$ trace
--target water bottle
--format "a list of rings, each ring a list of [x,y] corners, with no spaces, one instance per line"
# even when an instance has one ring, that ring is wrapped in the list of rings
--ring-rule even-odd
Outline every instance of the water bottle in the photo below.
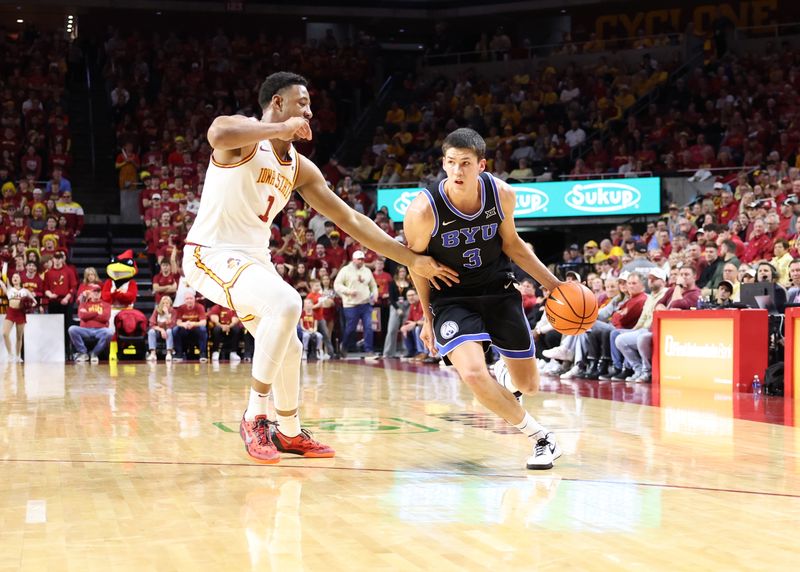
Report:
[[[761,395],[762,391],[762,384],[760,379],[758,375],[756,374],[753,379],[751,386],[752,394],[755,395]]]

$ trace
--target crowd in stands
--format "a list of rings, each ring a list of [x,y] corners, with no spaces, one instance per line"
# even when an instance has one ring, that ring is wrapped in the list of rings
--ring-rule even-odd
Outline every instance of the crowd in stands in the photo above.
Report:
[[[66,106],[66,87],[68,46],[62,34],[55,32],[42,33],[29,26],[22,33],[0,34],[0,181],[0,263],[2,270],[0,310],[6,314],[3,330],[5,348],[11,361],[20,361],[23,357],[21,339],[28,312],[43,312],[64,314],[68,325],[76,304],[82,293],[75,268],[69,264],[69,256],[74,239],[80,235],[84,221],[83,208],[73,198],[69,176],[72,143]],[[16,340],[11,340],[11,333],[15,328]]]
[[[652,333],[653,312],[660,309],[723,308],[743,308],[742,284],[763,283],[774,291],[771,311],[782,313],[787,305],[800,303],[800,169],[792,167],[784,178],[771,163],[768,168],[751,173],[742,172],[730,183],[716,182],[711,190],[688,206],[670,205],[666,215],[648,224],[643,232],[637,234],[630,225],[619,225],[599,241],[589,240],[582,246],[573,243],[565,251],[557,270],[565,279],[582,281],[595,293],[600,304],[599,321],[588,333],[578,336],[562,336],[553,330],[543,313],[542,304],[546,291],[536,293],[532,283],[525,285],[526,305],[533,330],[542,371],[566,379],[577,377],[595,379],[649,382],[651,377]]]
[[[763,53],[749,52],[738,55],[731,53],[711,65],[696,68],[686,77],[678,79],[639,117],[630,118],[622,129],[616,131],[607,151],[616,152],[615,144],[623,145],[632,152],[649,151],[650,155],[642,166],[644,170],[663,172],[681,170],[695,171],[728,168],[731,178],[735,177],[737,167],[773,164],[787,177],[789,167],[795,166],[800,135],[797,129],[800,111],[797,89],[800,78],[800,52],[784,42],[779,48],[769,45]],[[601,164],[596,170],[605,171],[611,165]]]
[[[679,46],[684,40],[683,34],[673,32],[665,32],[649,35],[641,27],[633,37],[617,37],[601,38],[594,32],[577,35],[583,37],[573,37],[572,32],[564,31],[558,41],[550,43],[544,42],[540,38],[510,33],[503,25],[498,25],[493,32],[482,32],[477,36],[461,33],[453,33],[450,24],[441,20],[435,25],[433,34],[425,53],[431,63],[504,61],[518,59],[526,59],[535,56],[589,54],[625,50],[645,50],[663,46]],[[695,37],[694,39],[703,43],[704,38]]]
[[[332,156],[320,166],[332,189],[352,207],[372,217],[381,228],[402,242],[402,233],[375,204],[372,186],[427,183],[440,179],[439,146],[446,133],[465,124],[487,135],[487,169],[507,181],[570,173],[578,177],[598,172],[712,168],[720,164],[694,161],[731,157],[730,166],[750,163],[731,143],[743,122],[749,137],[765,146],[756,171],[742,170],[716,184],[711,193],[684,207],[673,206],[663,218],[651,223],[638,235],[627,225],[565,252],[561,272],[574,267],[566,279],[581,279],[596,292],[604,308],[597,329],[578,339],[563,338],[551,329],[541,310],[543,292],[532,283],[521,283],[545,373],[649,380],[648,333],[654,309],[738,303],[741,283],[766,279],[783,288],[796,287],[783,298],[790,301],[800,290],[800,261],[791,272],[800,202],[800,181],[791,140],[791,107],[777,109],[767,96],[781,82],[778,71],[795,58],[788,50],[749,62],[730,56],[718,67],[697,73],[667,90],[667,96],[640,117],[625,117],[625,112],[643,95],[663,84],[676,62],[661,63],[645,53],[634,69],[603,59],[583,70],[572,64],[561,70],[542,65],[535,72],[501,81],[487,81],[467,72],[454,81],[443,78],[422,85],[409,75],[403,89],[414,97],[408,104],[393,103],[358,166],[347,167]],[[278,272],[302,294],[306,305],[297,331],[311,359],[342,356],[356,348],[353,339],[363,332],[358,348],[368,355],[397,356],[398,350],[413,360],[435,362],[420,344],[421,308],[404,270],[360,246],[295,196],[275,221],[270,250]],[[150,320],[152,350],[160,337],[179,358],[186,357],[182,348],[186,343],[204,347],[211,337],[213,357],[248,355],[248,335],[237,318],[200,300],[171,304],[181,281],[177,261],[187,232],[197,210],[210,151],[203,137],[204,128],[218,113],[251,112],[253,106],[209,104],[200,96],[186,108],[185,122],[174,116],[175,95],[158,91],[138,110],[145,119],[154,113],[149,144],[139,133],[119,132],[123,147],[116,164],[122,172],[130,162],[129,185],[144,184],[141,206],[148,254],[155,274],[154,287],[159,307]],[[572,153],[592,132],[608,129],[613,150],[597,142],[584,160],[572,161]],[[733,87],[756,68],[774,81],[761,83],[747,103]],[[748,129],[767,116],[775,121],[765,138]],[[121,112],[119,125],[137,124]],[[706,114],[691,115],[702,99]],[[113,103],[119,83],[109,83]],[[181,62],[191,67],[192,56]],[[169,129],[180,124],[190,129]]]
[[[414,95],[406,105],[393,104],[365,153],[355,181],[362,184],[394,185],[435,179],[439,173],[430,156],[444,135],[458,127],[472,127],[486,136],[488,168],[504,179],[525,180],[567,176],[577,179],[609,174],[698,172],[697,178],[706,178],[717,169],[722,169],[727,181],[735,177],[739,167],[772,164],[786,177],[789,168],[797,166],[798,133],[800,53],[786,41],[779,46],[769,44],[763,52],[727,53],[721,58],[697,67],[687,75],[667,84],[670,72],[678,68],[682,61],[659,62],[648,52],[643,53],[638,66],[629,67],[605,55],[582,67],[572,62],[560,70],[540,59],[535,70],[508,78],[483,78],[468,70],[455,80],[441,77],[420,86],[407,79],[403,91]],[[657,87],[664,88],[641,113],[628,113],[634,104]]]
[[[231,38],[221,30],[211,37],[180,37],[172,31],[166,38],[154,33],[135,31],[127,36],[114,29],[104,43],[104,76],[115,123],[116,138],[121,151],[116,163],[121,189],[130,189],[138,185],[137,171],[146,170],[161,178],[162,155],[170,177],[181,175],[187,188],[197,191],[199,167],[207,164],[211,152],[205,137],[206,130],[215,116],[239,113],[251,116],[259,114],[256,87],[269,73],[289,69],[313,79],[311,95],[314,101],[313,140],[299,146],[304,154],[313,159],[326,161],[350,117],[355,104],[366,103],[371,96],[373,79],[372,38],[362,33],[356,43],[339,43],[330,31],[323,40],[304,43],[299,39],[263,32],[255,38],[236,33]]]
[[[742,283],[764,281],[776,284],[776,304],[800,303],[800,253],[796,244],[800,206],[800,175],[796,133],[798,53],[784,46],[761,55],[730,55],[668,87],[643,115],[625,117],[636,100],[661,85],[678,62],[657,62],[647,52],[633,69],[602,57],[585,69],[572,64],[558,70],[547,65],[502,81],[490,81],[468,72],[453,80],[441,77],[423,84],[410,75],[402,86],[410,100],[393,103],[358,166],[347,166],[310,148],[300,150],[316,158],[332,189],[353,208],[372,217],[382,229],[402,242],[403,234],[375,204],[374,186],[431,183],[442,176],[438,153],[443,136],[459,126],[469,126],[486,135],[487,169],[505,180],[593,175],[598,172],[700,171],[729,166],[733,175],[720,177],[711,192],[687,206],[672,205],[666,215],[637,233],[625,224],[583,245],[570,245],[557,269],[565,279],[581,279],[596,293],[603,307],[597,327],[580,338],[563,337],[552,331],[542,312],[543,292],[531,281],[520,284],[545,373],[649,380],[648,333],[655,309],[738,304]],[[252,339],[233,313],[181,290],[179,260],[185,236],[198,210],[210,153],[204,131],[217,114],[255,113],[253,86],[269,72],[287,66],[310,75],[315,84],[315,133],[341,129],[338,102],[345,87],[367,90],[370,62],[363,46],[338,46],[333,39],[313,45],[218,34],[207,42],[112,32],[105,44],[105,75],[121,151],[116,160],[122,190],[137,189],[157,307],[146,326],[151,360],[164,345],[168,359],[251,358]],[[60,41],[37,38],[26,48],[4,42],[3,115],[2,211],[5,220],[2,250],[10,310],[59,312],[81,321],[69,334],[80,361],[96,358],[108,340],[93,329],[114,328],[112,316],[126,305],[130,292],[104,290],[95,270],[89,268],[82,283],[69,265],[70,245],[82,228],[82,209],[70,196],[68,119],[62,112],[65,64],[49,61]],[[306,300],[298,332],[310,359],[343,356],[349,351],[434,362],[420,342],[421,308],[406,271],[366,249],[295,196],[274,222],[270,253],[278,271]],[[605,130],[611,135],[577,162],[573,158],[590,134]],[[759,165],[758,169],[735,170],[735,166]],[[32,65],[18,66],[24,55]]]
[[[547,180],[566,174],[579,176],[613,169],[622,173],[653,169],[652,151],[612,139],[610,148],[604,147],[599,140],[584,159],[574,159],[582,145],[594,132],[610,129],[623,130],[637,127],[625,119],[625,114],[637,100],[665,82],[676,62],[660,63],[646,53],[636,66],[627,66],[621,61],[612,61],[603,55],[596,63],[579,66],[572,62],[561,70],[541,61],[534,70],[509,77],[489,79],[467,70],[455,80],[442,76],[423,83],[406,77],[402,91],[410,96],[408,104],[392,103],[368,148],[364,149],[360,165],[352,171],[354,182],[360,185],[393,186],[433,182],[442,174],[437,158],[441,142],[448,133],[459,127],[470,127],[483,134],[487,144],[487,168],[503,180]]]

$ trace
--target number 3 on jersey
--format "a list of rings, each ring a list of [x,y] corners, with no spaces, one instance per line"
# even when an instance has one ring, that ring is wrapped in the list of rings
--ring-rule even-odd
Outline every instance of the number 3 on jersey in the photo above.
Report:
[[[264,222],[269,224],[270,221],[269,214],[273,205],[275,198],[273,195],[268,195],[268,202],[266,210],[262,216],[261,214],[258,218]]]
[[[463,257],[469,260],[464,264],[465,268],[469,268],[472,269],[480,267],[482,265],[482,261],[480,255],[480,248],[474,248],[468,250],[463,253]]]

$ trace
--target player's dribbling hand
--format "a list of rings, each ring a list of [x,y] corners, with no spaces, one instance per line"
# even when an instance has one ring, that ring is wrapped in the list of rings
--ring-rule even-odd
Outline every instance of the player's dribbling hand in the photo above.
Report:
[[[284,141],[304,140],[312,140],[312,132],[308,120],[302,117],[292,117],[283,122],[284,130],[278,136],[278,138]]]
[[[425,278],[430,281],[431,285],[438,290],[442,290],[437,280],[441,280],[446,286],[451,286],[459,281],[457,272],[446,266],[440,264],[435,260],[428,256],[417,256],[412,266],[411,270],[416,274]]]
[[[422,326],[420,334],[420,339],[423,343],[426,348],[430,352],[431,356],[435,356],[438,352],[438,351],[435,345],[434,340],[432,329],[432,325],[429,320],[425,320]]]

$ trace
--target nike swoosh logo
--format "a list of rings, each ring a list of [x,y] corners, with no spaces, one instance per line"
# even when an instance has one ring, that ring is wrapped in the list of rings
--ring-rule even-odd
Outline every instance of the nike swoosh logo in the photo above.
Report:
[[[508,289],[513,283],[513,281],[510,282],[505,285],[505,289]]]
[[[443,221],[442,226],[446,226],[455,222],[455,220],[450,220],[452,221],[444,222]]]

